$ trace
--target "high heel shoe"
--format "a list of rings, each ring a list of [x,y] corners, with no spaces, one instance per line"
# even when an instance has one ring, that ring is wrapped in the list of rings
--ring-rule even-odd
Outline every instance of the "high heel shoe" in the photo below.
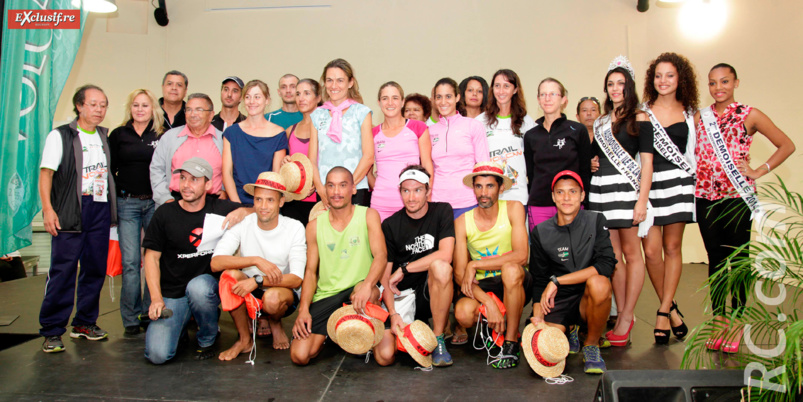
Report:
[[[705,345],[708,350],[715,351],[719,351],[722,347],[725,337],[728,332],[729,324],[726,320],[718,324],[715,322],[712,336],[706,341]]]
[[[624,335],[617,335],[610,331],[606,334],[606,338],[608,339],[612,346],[622,347],[626,346],[629,342],[630,334],[636,320],[635,316],[634,316],[629,327],[627,331]]]
[[[732,354],[738,353],[743,332],[743,329],[736,332],[729,334],[727,337],[728,341],[723,339],[723,343],[721,349],[722,352]]]
[[[654,333],[655,343],[659,345],[664,345],[668,344],[670,334],[670,330],[666,329],[666,330],[655,328]],[[670,313],[664,313],[658,310],[656,314],[658,316],[665,317],[670,321]]]
[[[688,332],[688,328],[685,323],[681,319],[681,324],[678,326],[671,326],[671,317],[670,319],[670,324],[672,332],[677,339],[682,340],[686,336]],[[685,318],[683,314],[679,310],[676,302],[673,299],[672,305],[670,309],[670,315],[673,310],[676,311],[681,318]]]

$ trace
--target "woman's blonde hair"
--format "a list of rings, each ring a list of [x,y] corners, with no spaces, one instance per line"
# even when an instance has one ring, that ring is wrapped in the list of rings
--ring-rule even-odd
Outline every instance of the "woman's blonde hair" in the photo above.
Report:
[[[161,111],[157,100],[153,93],[146,89],[136,89],[129,94],[127,100],[125,108],[123,121],[121,125],[126,125],[132,120],[131,107],[136,97],[143,94],[147,96],[152,106],[152,114],[151,118],[152,124],[152,129],[160,136],[164,131],[164,117]]]

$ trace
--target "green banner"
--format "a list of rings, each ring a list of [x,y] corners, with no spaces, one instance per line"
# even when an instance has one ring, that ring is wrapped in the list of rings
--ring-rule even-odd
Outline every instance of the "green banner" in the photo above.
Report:
[[[80,29],[42,29],[41,24],[25,23],[18,29],[9,29],[9,23],[34,19],[31,15],[53,13],[47,10],[73,10],[69,0],[6,0],[5,5],[2,38],[2,63],[0,67],[2,82],[0,89],[0,149],[2,153],[0,164],[0,247],[0,256],[32,244],[32,220],[41,209],[38,188],[39,165],[45,138],[51,130],[56,106],[70,72],[80,44],[87,12],[80,12]],[[20,17],[17,13],[9,10],[35,10]]]

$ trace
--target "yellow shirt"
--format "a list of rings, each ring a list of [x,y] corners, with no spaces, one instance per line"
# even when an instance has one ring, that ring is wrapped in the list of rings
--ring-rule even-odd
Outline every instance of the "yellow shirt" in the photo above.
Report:
[[[508,217],[506,200],[498,200],[498,213],[496,221],[492,228],[484,232],[479,230],[476,225],[474,219],[474,213],[479,207],[465,213],[465,220],[467,239],[467,245],[472,260],[477,260],[504,255],[512,251],[512,227]],[[493,271],[477,270],[475,277],[478,280],[496,276],[501,274],[501,270]]]

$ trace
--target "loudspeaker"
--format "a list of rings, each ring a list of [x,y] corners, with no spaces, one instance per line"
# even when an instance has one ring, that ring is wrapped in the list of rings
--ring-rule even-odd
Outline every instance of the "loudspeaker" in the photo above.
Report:
[[[155,19],[158,25],[163,26],[167,26],[169,22],[168,16],[166,8],[166,0],[158,0],[159,7],[155,9],[154,14]]]
[[[740,390],[744,385],[744,372],[740,370],[611,370],[603,374],[598,386],[594,401],[599,402],[641,402],[645,401],[658,402],[737,402],[741,400]]]

